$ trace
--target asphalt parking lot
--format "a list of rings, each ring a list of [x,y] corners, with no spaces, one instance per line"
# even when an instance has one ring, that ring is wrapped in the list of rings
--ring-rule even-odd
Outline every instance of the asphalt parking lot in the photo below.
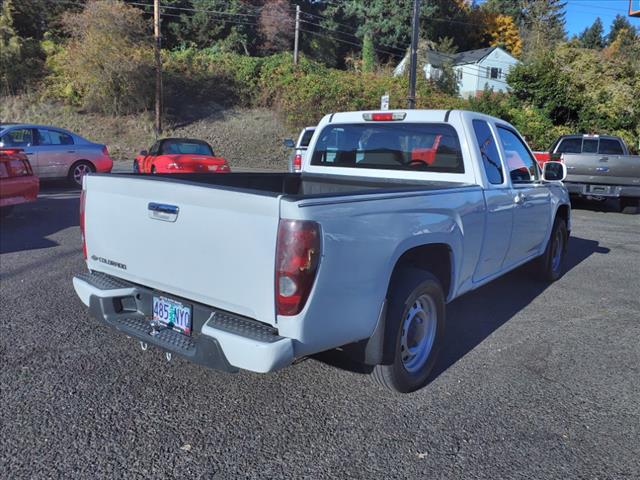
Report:
[[[631,216],[583,205],[575,210],[566,273],[553,287],[536,282],[525,267],[455,301],[449,307],[447,342],[430,384],[419,392],[403,396],[384,391],[333,353],[313,358],[273,374],[222,374],[176,359],[169,364],[158,350],[141,351],[136,342],[94,323],[72,289],[71,276],[84,270],[78,224],[78,193],[58,183],[45,184],[37,203],[17,207],[11,217],[2,220],[0,240],[0,395],[0,476],[4,478],[386,478],[555,478],[640,479],[640,215]]]

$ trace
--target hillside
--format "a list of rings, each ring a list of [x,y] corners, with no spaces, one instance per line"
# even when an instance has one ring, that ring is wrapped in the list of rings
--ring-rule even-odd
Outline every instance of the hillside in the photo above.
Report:
[[[232,167],[270,169],[285,169],[290,151],[282,145],[282,139],[296,133],[288,131],[273,110],[262,108],[244,109],[240,108],[226,109],[214,105],[209,108],[200,108],[196,115],[175,119],[165,129],[163,136],[189,137],[203,139],[209,142],[217,155],[221,155],[229,161]],[[57,126],[69,129],[93,141],[108,145],[111,156],[117,161],[129,161],[142,149],[148,149],[154,141],[153,118],[147,113],[114,117],[97,113],[87,113],[56,103],[43,103],[26,96],[18,97],[2,97],[0,105],[0,122],[26,122]]]

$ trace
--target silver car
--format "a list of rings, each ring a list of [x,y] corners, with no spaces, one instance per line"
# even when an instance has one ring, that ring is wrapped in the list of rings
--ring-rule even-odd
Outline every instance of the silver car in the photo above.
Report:
[[[90,172],[110,172],[113,166],[113,162],[108,153],[106,145],[94,143],[80,136],[62,128],[29,124],[0,124],[0,147],[21,149],[28,156],[34,172],[39,178],[66,178],[75,185],[81,185],[83,176]]]

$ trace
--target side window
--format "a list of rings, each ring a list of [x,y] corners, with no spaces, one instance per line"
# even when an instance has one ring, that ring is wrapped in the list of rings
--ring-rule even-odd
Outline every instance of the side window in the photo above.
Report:
[[[53,130],[42,129],[38,129],[37,132],[39,145],[73,145],[73,140],[71,136],[62,132],[57,131]]]
[[[3,135],[0,141],[4,147],[29,147],[33,145],[33,133],[32,129],[16,129],[10,131]]]
[[[502,127],[498,127],[499,136],[501,140],[505,154],[507,167],[509,171],[512,183],[529,183],[538,180],[539,174],[537,164],[522,141],[512,130]]]
[[[581,153],[582,149],[582,138],[566,138],[562,140],[556,151],[558,153]]]
[[[582,153],[597,153],[598,151],[598,140],[596,139],[584,139],[583,142],[582,149]]]
[[[158,155],[159,148],[160,146],[160,142],[157,142],[153,144],[148,153],[150,154],[148,155],[154,156]]]
[[[491,184],[501,184],[505,181],[495,139],[487,122],[482,120],[473,120],[473,127],[487,177]]]
[[[599,148],[599,154],[623,155],[623,149],[621,144],[619,140],[615,139],[600,139]]]

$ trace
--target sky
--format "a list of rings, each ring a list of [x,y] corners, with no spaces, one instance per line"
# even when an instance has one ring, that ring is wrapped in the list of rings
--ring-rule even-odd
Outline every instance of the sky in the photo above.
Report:
[[[617,14],[625,15],[635,27],[640,28],[640,17],[628,17],[629,4],[629,0],[567,0],[566,13],[566,28],[569,37],[580,33],[586,28],[592,24],[596,17],[600,16],[605,28],[605,33],[608,33],[611,24]],[[640,4],[640,0],[632,0],[638,4]]]

